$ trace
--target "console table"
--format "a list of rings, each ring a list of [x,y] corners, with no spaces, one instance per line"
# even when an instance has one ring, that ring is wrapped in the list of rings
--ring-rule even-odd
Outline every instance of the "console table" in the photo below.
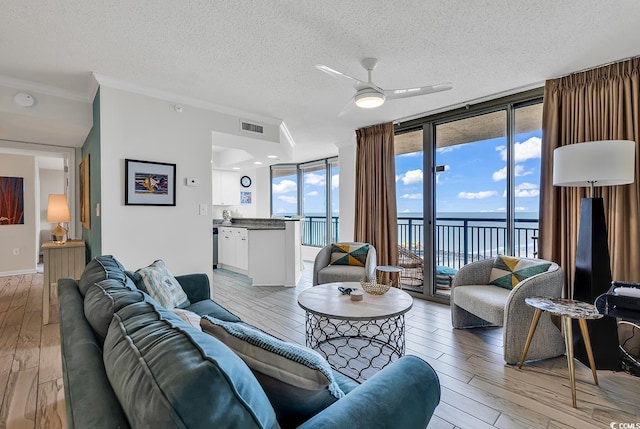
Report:
[[[70,240],[62,244],[56,244],[50,240],[42,244],[44,268],[42,320],[45,325],[49,323],[50,291],[52,283],[57,283],[59,278],[68,277],[79,279],[86,265],[85,244],[82,240]]]

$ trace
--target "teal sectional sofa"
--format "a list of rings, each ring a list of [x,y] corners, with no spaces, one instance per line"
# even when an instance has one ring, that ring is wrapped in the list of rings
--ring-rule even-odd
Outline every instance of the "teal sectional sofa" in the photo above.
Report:
[[[340,398],[335,398],[322,391],[309,394],[281,387],[278,380],[257,374],[231,349],[215,337],[200,331],[154,301],[113,256],[101,256],[89,262],[80,280],[65,278],[58,281],[62,359],[68,427],[77,429],[124,428],[268,428],[289,427],[312,428],[425,428],[440,400],[440,385],[436,374],[430,366],[416,356],[402,357],[362,384],[336,372],[332,377],[343,393]],[[225,324],[246,324],[210,299],[209,278],[202,273],[176,277],[189,300],[188,310]]]

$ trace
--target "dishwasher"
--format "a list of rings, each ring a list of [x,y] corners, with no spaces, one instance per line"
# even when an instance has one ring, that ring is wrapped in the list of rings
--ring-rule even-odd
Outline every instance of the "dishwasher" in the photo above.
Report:
[[[218,264],[218,227],[213,227],[213,269],[216,269]]]

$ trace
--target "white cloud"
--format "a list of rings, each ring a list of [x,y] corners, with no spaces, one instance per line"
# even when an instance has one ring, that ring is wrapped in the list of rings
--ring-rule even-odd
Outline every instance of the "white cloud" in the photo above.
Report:
[[[289,180],[285,179],[276,184],[272,184],[272,192],[277,194],[291,192],[296,190],[297,188],[296,182]]]
[[[539,190],[537,185],[531,183],[525,182],[515,187],[515,196],[520,198],[535,197],[539,197]]]
[[[498,195],[496,191],[482,191],[478,192],[461,192],[458,194],[458,198],[467,199],[483,199]]]
[[[507,170],[506,166],[491,174],[494,181],[506,180]],[[517,164],[515,167],[515,177],[519,177],[528,175],[533,174],[533,169],[525,170],[524,166]]]
[[[331,176],[331,188],[334,189],[338,188],[339,186],[339,174],[335,174]]]
[[[306,194],[306,196],[311,196],[309,197],[318,196],[319,194],[319,192],[317,191],[311,191]]]
[[[283,208],[278,208],[276,211],[276,213],[284,213],[287,211]]]
[[[396,175],[395,178],[396,183],[403,177],[400,175]]]
[[[521,143],[516,142],[514,145],[515,162],[522,162],[527,160],[541,157],[541,139],[538,137],[532,137]],[[503,161],[506,161],[506,146],[501,145],[495,148],[500,154]]]
[[[406,193],[402,195],[401,198],[406,199],[420,199],[422,198],[422,194],[420,193],[414,193],[412,194]]]
[[[435,176],[436,184],[440,184],[441,176],[444,172],[446,172],[450,170],[450,165],[444,165],[444,171],[438,172],[437,172]]]
[[[529,210],[527,209],[529,208],[522,206],[517,206],[516,208],[515,206],[515,211],[521,212]]]
[[[293,196],[289,196],[281,195],[277,197],[280,200],[290,204],[296,204],[297,202],[297,198]]]
[[[308,173],[304,174],[304,182],[306,185],[319,186],[324,186],[325,184],[325,175],[321,175],[314,173]]]
[[[441,148],[437,148],[436,151],[438,153],[447,153],[455,150],[460,148],[462,146],[460,145],[452,145],[450,146],[443,147]]]
[[[423,181],[423,173],[421,169],[418,169],[414,170],[410,170],[405,173],[401,177],[402,182],[403,180],[404,185],[416,184],[424,182]]]

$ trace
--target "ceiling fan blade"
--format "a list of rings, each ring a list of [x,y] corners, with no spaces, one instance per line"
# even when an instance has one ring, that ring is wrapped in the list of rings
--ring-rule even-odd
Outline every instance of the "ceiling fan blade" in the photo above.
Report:
[[[429,94],[449,90],[453,87],[451,83],[444,83],[440,84],[411,88],[401,89],[385,90],[384,92],[386,99],[398,99]]]
[[[360,84],[364,83],[364,82],[356,78],[321,64],[317,64],[316,67],[319,70],[333,77],[340,77],[349,79],[353,81],[355,81],[356,84]]]
[[[355,108],[355,97],[352,97],[343,108],[338,115],[338,117],[342,117]]]

